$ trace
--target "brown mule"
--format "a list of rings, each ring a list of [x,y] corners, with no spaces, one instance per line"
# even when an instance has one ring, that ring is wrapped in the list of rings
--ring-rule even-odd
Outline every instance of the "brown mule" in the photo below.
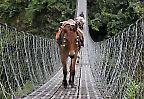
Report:
[[[69,56],[71,58],[70,71],[69,83],[73,88],[74,84],[75,69],[76,63],[77,55],[80,49],[80,38],[77,32],[77,24],[74,22],[76,21],[74,21],[70,19],[71,20],[65,21],[64,22],[60,28],[59,29],[59,30],[56,35],[56,38],[60,48],[60,52],[61,60],[63,67],[63,84],[66,89],[67,85],[67,60]]]

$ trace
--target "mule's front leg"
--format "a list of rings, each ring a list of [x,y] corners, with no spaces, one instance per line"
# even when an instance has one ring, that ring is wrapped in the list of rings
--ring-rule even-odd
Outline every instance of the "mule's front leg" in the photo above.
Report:
[[[72,87],[74,87],[74,83],[75,71],[76,58],[75,56],[75,58],[71,60],[70,72],[70,76],[69,83]]]
[[[67,86],[67,79],[66,81],[67,75],[67,69],[66,65],[64,66],[63,67],[63,76],[64,74],[63,79],[63,84],[66,89]]]
[[[67,79],[66,81],[67,75],[67,62],[68,54],[64,53],[67,52],[63,49],[61,49],[60,52],[61,56],[61,60],[63,67],[63,84],[66,89],[67,85]]]

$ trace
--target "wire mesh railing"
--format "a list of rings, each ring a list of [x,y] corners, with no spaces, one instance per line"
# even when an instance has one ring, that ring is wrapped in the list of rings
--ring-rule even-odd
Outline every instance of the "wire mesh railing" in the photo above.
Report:
[[[90,61],[94,77],[100,81],[100,87],[99,89],[104,97],[108,97],[111,99],[144,99],[144,23],[143,19],[139,19],[136,23],[132,25],[127,29],[123,30],[123,32],[114,37],[101,42],[94,43],[90,40],[89,43],[93,43],[89,48],[92,46],[92,48],[94,48],[89,51]]]
[[[61,66],[60,65],[59,53],[55,40],[51,39],[44,38],[32,35],[32,34],[27,33],[23,32],[19,32],[14,28],[7,26],[7,24],[0,24],[0,98],[3,99],[11,99],[16,97],[20,97],[24,96],[37,88],[46,82],[59,70]]]
[[[89,60],[89,65],[91,65],[92,72],[96,82],[95,82],[103,97],[113,99],[144,99],[144,23],[143,19],[139,19],[136,23],[132,25],[127,29],[126,29],[121,33],[114,37],[100,42],[93,42],[88,32],[88,21],[87,17],[86,0],[79,0],[79,2],[85,3],[81,5],[77,13],[78,16],[83,10],[86,21],[84,28],[85,36],[85,47],[87,47]],[[49,39],[36,36],[23,32],[19,32],[14,28],[10,27],[5,24],[0,24],[0,98],[3,99],[22,97],[33,91],[46,82],[59,70],[61,65],[59,55],[59,50],[56,43],[54,39]]]

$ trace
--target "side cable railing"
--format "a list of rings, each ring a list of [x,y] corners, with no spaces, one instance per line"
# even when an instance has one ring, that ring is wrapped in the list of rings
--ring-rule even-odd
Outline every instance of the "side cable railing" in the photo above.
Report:
[[[143,99],[144,97],[144,23],[143,19],[139,19],[135,24],[131,25],[130,25],[128,29],[123,30],[123,32],[112,38],[108,39],[104,41],[98,42],[92,45],[94,50],[90,50],[89,54],[90,56],[91,65],[94,77],[99,80],[100,84],[99,85],[99,89],[104,97],[108,97],[112,99]]]
[[[46,82],[60,69],[61,65],[59,55],[59,53],[55,40],[51,39],[44,38],[36,36],[23,32],[19,32],[14,28],[7,26],[7,24],[0,24],[0,98],[3,99],[12,99],[18,97],[22,97],[33,91],[40,86]]]

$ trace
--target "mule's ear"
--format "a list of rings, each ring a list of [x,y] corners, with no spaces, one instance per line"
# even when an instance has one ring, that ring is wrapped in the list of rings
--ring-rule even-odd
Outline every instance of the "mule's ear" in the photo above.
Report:
[[[56,33],[56,37],[55,35],[56,39],[57,41],[60,37],[60,33],[61,33],[60,27]]]
[[[65,33],[67,31],[64,26],[60,26],[61,31]]]

